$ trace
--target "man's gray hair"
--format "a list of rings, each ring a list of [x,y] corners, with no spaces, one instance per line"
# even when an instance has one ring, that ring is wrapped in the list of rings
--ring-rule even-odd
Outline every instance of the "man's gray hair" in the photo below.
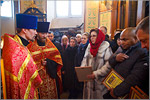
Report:
[[[102,26],[98,29],[103,28],[104,28],[106,33],[107,33],[107,27],[103,26]]]

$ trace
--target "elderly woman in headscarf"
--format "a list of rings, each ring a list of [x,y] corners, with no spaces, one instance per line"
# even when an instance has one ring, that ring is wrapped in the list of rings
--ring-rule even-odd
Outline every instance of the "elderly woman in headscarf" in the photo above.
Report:
[[[69,40],[67,36],[65,35],[63,35],[61,39],[62,55],[63,66],[61,70],[62,74],[61,72],[62,78],[63,90],[65,93],[66,89],[66,88],[64,76],[64,69],[66,65],[66,63],[65,65],[66,59],[65,52],[69,44]]]
[[[78,47],[79,46],[81,42],[81,39],[82,35],[81,34],[77,34],[76,37]]]
[[[103,99],[103,93],[104,95],[107,91],[107,89],[102,83],[102,81],[110,70],[111,68],[111,67],[108,62],[108,60],[112,54],[112,52],[109,43],[107,41],[103,41],[105,40],[105,36],[102,31],[97,28],[95,29],[91,29],[90,31],[89,44],[87,48],[83,59],[81,64],[81,68],[83,65],[83,67],[87,66],[91,66],[92,68],[93,73],[92,74],[87,76],[89,78],[94,79],[91,81],[84,82],[83,98],[86,99]]]
[[[63,35],[61,40],[62,52],[63,53],[65,51],[69,44],[69,40],[67,36],[65,35]]]
[[[77,47],[78,49],[77,44],[77,42],[75,38],[76,37],[71,37],[69,43],[69,45],[66,50],[64,55],[65,55],[64,71],[64,81],[65,79],[64,84],[66,88],[67,89],[68,89],[70,93],[68,99],[74,99],[76,98],[75,91],[76,93],[75,88],[75,81],[76,83],[75,76],[76,78],[75,73],[75,68],[74,70],[75,64],[75,56],[77,52]]]

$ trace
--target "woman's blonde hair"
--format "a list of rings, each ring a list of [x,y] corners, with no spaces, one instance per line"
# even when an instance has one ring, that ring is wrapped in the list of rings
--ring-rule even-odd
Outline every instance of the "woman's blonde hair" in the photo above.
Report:
[[[87,32],[85,32],[81,35],[83,36],[84,34],[88,39],[89,37],[89,33]]]

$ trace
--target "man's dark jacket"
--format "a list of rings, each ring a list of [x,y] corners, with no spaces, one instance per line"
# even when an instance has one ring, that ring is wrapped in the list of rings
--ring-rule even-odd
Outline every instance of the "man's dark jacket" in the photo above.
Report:
[[[115,60],[116,58],[114,55],[113,57],[109,59],[109,62],[112,67],[115,71],[121,75],[125,80],[119,85],[115,88],[114,89],[114,95],[118,97],[123,96],[128,93],[130,92],[130,90],[131,86],[135,86],[136,85],[141,88],[144,92],[148,93],[149,89],[149,65],[148,60],[149,62],[148,56],[146,50],[141,48],[140,45],[139,41],[138,43],[134,45],[127,50],[123,50],[122,53],[124,53],[130,57],[122,62],[118,62]]]

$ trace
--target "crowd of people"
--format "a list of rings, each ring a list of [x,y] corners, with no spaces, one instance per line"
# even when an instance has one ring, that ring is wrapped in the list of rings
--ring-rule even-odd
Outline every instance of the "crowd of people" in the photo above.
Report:
[[[77,34],[73,37],[69,37],[64,34],[61,39],[61,43],[55,40],[55,36],[53,32],[49,31],[49,22],[38,22],[36,16],[27,15],[23,14],[17,14],[16,16],[17,34],[13,35],[5,34],[4,37],[4,45],[2,53],[2,57],[4,60],[4,64],[6,84],[6,91],[7,99],[60,99],[61,93],[68,91],[69,93],[68,99],[114,99],[125,96],[127,94],[129,94],[131,87],[137,86],[141,89],[149,96],[149,16],[144,18],[136,27],[129,27],[122,30],[116,30],[115,35],[113,40],[110,40],[107,34],[107,29],[104,25],[98,28],[91,29],[89,33],[88,32]],[[124,78],[124,81],[114,88],[108,89],[102,83],[103,80],[111,70],[112,68],[120,75]],[[87,75],[88,78],[92,80],[92,81],[79,82],[76,74],[75,67],[85,67],[90,65],[92,68],[92,74]]]

